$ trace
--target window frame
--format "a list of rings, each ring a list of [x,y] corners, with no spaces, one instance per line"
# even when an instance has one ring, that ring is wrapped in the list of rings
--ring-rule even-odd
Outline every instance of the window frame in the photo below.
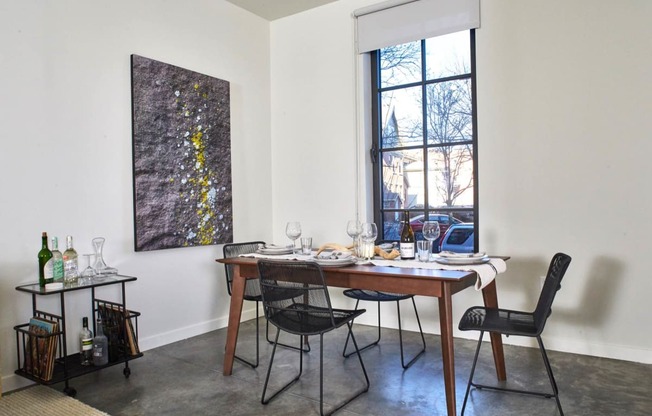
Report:
[[[383,207],[382,182],[382,152],[390,150],[382,148],[381,102],[379,98],[383,92],[399,88],[395,86],[380,88],[380,50],[370,51],[371,93],[371,122],[372,144],[370,151],[372,174],[373,217],[379,231],[379,238],[385,241],[384,218],[384,212],[403,212],[406,208],[387,209]],[[472,164],[473,168],[473,205],[474,251],[478,251],[479,243],[479,235],[478,231],[479,217],[478,143],[477,108],[477,91],[476,50],[475,29],[469,29],[470,55],[470,77],[457,75],[434,80],[425,80],[427,66],[425,56],[425,45],[426,39],[421,39],[421,67],[422,77],[420,81],[403,84],[401,88],[420,86],[425,89],[427,85],[437,82],[444,82],[457,79],[470,79],[471,84],[472,132],[471,144],[473,148]],[[462,208],[429,209],[425,203],[423,209],[408,209],[411,218],[415,215],[424,214],[425,216],[433,212],[444,212],[469,211]],[[429,145],[425,139],[422,144],[401,147],[400,150],[423,149],[425,153],[429,148],[437,147],[437,145]],[[424,120],[426,116],[426,103],[422,104]],[[427,199],[427,186],[424,191]],[[443,240],[443,233],[439,240]]]

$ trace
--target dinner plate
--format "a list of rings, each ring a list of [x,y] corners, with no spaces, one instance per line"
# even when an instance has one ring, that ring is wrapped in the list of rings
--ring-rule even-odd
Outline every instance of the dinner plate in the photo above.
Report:
[[[256,252],[260,254],[271,255],[280,255],[291,254],[293,251],[292,247],[285,247],[280,246],[276,247],[260,247]]]
[[[459,253],[448,251],[443,251],[438,254],[438,255],[443,258],[467,259],[472,258],[470,259],[477,258],[482,258],[486,257],[486,253],[485,252],[473,253]]]
[[[340,259],[320,258],[315,257],[313,259],[315,262],[323,267],[343,267],[352,265],[357,263],[357,258],[353,257],[349,257]]]
[[[480,257],[468,257],[464,258],[454,257],[435,257],[434,261],[441,264],[450,265],[466,265],[483,264],[489,262],[490,258],[486,256]]]

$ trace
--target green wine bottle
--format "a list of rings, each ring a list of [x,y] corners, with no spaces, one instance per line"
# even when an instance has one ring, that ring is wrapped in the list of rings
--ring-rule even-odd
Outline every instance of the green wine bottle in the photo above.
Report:
[[[400,253],[400,258],[404,260],[411,260],[415,259],[415,238],[414,233],[411,227],[409,217],[409,213],[406,209],[404,212],[404,218],[403,227],[401,235],[399,247]]]
[[[63,257],[62,253],[58,249],[58,237],[51,237],[52,245],[52,251],[53,273],[53,282],[63,282],[64,276],[64,264]]]
[[[39,286],[44,287],[47,283],[51,283],[53,280],[53,265],[51,261],[53,255],[52,254],[48,247],[48,237],[46,232],[42,232],[42,249],[38,252],[39,270]]]

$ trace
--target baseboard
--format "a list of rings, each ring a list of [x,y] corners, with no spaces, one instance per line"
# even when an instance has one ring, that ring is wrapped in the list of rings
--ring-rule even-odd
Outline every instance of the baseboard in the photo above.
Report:
[[[627,346],[613,344],[582,342],[566,339],[562,339],[543,336],[542,337],[546,350],[612,359],[627,361],[645,364],[652,364],[652,349],[634,348]],[[513,336],[515,337],[503,337],[503,343],[509,345],[538,348],[538,344],[534,338]],[[455,334],[456,337],[473,340],[477,340],[477,332],[474,337],[469,334],[461,331]]]
[[[228,327],[228,316],[203,322],[193,325],[158,334],[152,336],[139,338],[139,348],[144,351],[196,336],[215,330]],[[256,308],[248,309],[242,309],[241,322],[256,318]]]
[[[194,325],[147,337],[139,338],[139,348],[144,351],[196,336],[215,330],[228,327],[228,317],[229,316],[200,323]],[[26,387],[35,384],[32,381],[15,374],[2,377],[2,394]],[[242,310],[242,321],[247,321],[256,317],[256,312],[255,308]]]

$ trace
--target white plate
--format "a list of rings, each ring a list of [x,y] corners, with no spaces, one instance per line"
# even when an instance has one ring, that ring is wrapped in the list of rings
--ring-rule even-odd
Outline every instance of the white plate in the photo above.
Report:
[[[317,258],[312,258],[315,262],[323,267],[342,267],[351,265],[356,264],[358,258],[352,257],[349,257],[341,259]]]
[[[438,254],[438,255],[443,258],[461,259],[478,258],[482,258],[486,257],[486,253],[485,252],[473,253],[459,253],[447,251],[443,251]]]
[[[256,252],[260,254],[271,255],[279,255],[292,254],[293,250],[291,247],[282,247],[278,246],[280,247],[263,247],[259,248]]]
[[[449,265],[466,265],[483,264],[489,262],[490,258],[486,256],[481,257],[469,257],[465,258],[445,257],[434,257],[435,262],[442,264]]]

